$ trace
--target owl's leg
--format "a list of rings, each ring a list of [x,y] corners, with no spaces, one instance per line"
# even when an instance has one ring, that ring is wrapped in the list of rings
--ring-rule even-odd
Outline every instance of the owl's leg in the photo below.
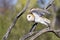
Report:
[[[31,32],[35,30],[36,26],[38,23],[34,23],[31,28],[30,31]]]
[[[50,24],[46,22],[44,22],[48,25],[46,26],[50,28]]]
[[[44,20],[43,24],[44,24],[48,27],[50,28],[50,25],[51,21],[49,19],[45,18],[43,18],[43,22]]]

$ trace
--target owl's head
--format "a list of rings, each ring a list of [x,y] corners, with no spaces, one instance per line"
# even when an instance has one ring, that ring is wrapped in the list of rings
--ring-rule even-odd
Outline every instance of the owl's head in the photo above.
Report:
[[[27,16],[27,20],[30,21],[34,21],[35,19],[33,14],[28,14]]]

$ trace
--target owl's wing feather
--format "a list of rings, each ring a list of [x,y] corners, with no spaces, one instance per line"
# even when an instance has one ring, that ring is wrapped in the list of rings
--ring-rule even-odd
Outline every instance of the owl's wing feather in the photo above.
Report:
[[[38,11],[38,12],[42,12],[45,13],[50,14],[50,12],[46,10],[38,8],[34,9]]]
[[[45,14],[49,14],[51,13],[46,10],[41,9],[37,8],[35,8],[30,11],[33,13],[35,13],[40,16],[44,16]]]

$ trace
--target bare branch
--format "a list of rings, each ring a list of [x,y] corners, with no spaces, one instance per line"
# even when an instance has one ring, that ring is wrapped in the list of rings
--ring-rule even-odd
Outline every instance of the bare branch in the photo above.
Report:
[[[56,16],[56,11],[54,10],[56,10],[54,6],[54,2],[52,5],[52,17],[53,15],[51,22],[51,29],[54,29],[55,28]]]
[[[33,36],[32,36],[30,40],[33,40],[42,34],[48,32],[53,31],[48,28],[50,27],[46,28],[45,28],[41,30]]]
[[[50,2],[46,5],[44,9],[49,9],[49,7],[53,4],[54,0],[50,0]]]
[[[30,32],[34,31],[38,23],[34,23],[32,26],[32,29],[31,27]]]
[[[33,35],[33,34],[37,32],[38,31],[34,32],[33,31],[35,30],[36,26],[38,23],[34,23],[32,26],[32,27],[29,32],[30,33],[28,33],[18,40],[24,40],[29,37]]]
[[[60,32],[60,30],[52,30],[55,32]]]
[[[56,36],[60,38],[60,30],[53,30],[53,32]]]
[[[12,23],[9,27],[6,33],[3,37],[2,39],[4,40],[8,40],[7,39],[13,27],[15,26],[16,22],[18,19],[26,10],[27,9],[30,2],[30,0],[27,0],[27,2],[25,6],[22,11],[18,13],[16,17],[14,19]]]
[[[29,33],[25,35],[21,38],[18,40],[24,40],[29,37],[38,32],[36,31],[34,32],[32,31],[30,32]]]
[[[53,30],[49,28],[45,28],[43,29],[38,32],[35,32],[37,33],[33,36],[32,36],[30,40],[34,40],[35,39],[39,36],[44,33],[49,32],[55,33],[56,36],[60,37],[60,30]],[[59,35],[56,34],[57,32],[58,34]]]
[[[60,32],[60,30],[53,30],[49,28],[45,28],[39,31],[32,32],[34,31],[32,31],[25,35],[21,38],[18,40],[24,40],[29,37],[32,36],[30,40],[33,40],[42,34],[48,32],[52,32],[56,34],[54,35],[59,36],[55,33],[57,32]],[[33,36],[31,35],[36,34]]]

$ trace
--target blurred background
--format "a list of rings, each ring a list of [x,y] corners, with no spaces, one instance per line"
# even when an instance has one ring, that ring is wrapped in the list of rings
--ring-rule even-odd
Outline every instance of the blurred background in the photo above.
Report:
[[[10,26],[15,17],[24,7],[26,3],[26,0],[14,0],[12,1],[12,0],[6,0],[6,1],[4,1],[2,0],[0,1],[0,4],[1,6],[0,6],[0,40],[2,40],[3,35],[5,34],[9,26]],[[37,5],[37,2],[36,2],[37,0],[31,0],[30,4],[29,4],[29,7],[27,10],[18,20],[14,28],[13,28],[8,38],[8,40],[18,40],[19,38],[22,37],[23,35],[27,34],[32,26],[33,25],[33,22],[29,22],[27,21],[26,17],[29,12],[28,12],[31,8],[39,8],[39,6]],[[46,33],[38,37],[37,39],[34,40],[60,40],[60,38],[58,38],[56,35],[50,32],[50,33]],[[39,24],[37,26],[36,30],[39,30],[45,27],[45,25]],[[55,0],[55,4],[59,8],[60,7],[60,0]],[[57,13],[59,15],[60,12]],[[16,1],[14,2],[14,1]],[[4,3],[4,4],[3,4]]]

